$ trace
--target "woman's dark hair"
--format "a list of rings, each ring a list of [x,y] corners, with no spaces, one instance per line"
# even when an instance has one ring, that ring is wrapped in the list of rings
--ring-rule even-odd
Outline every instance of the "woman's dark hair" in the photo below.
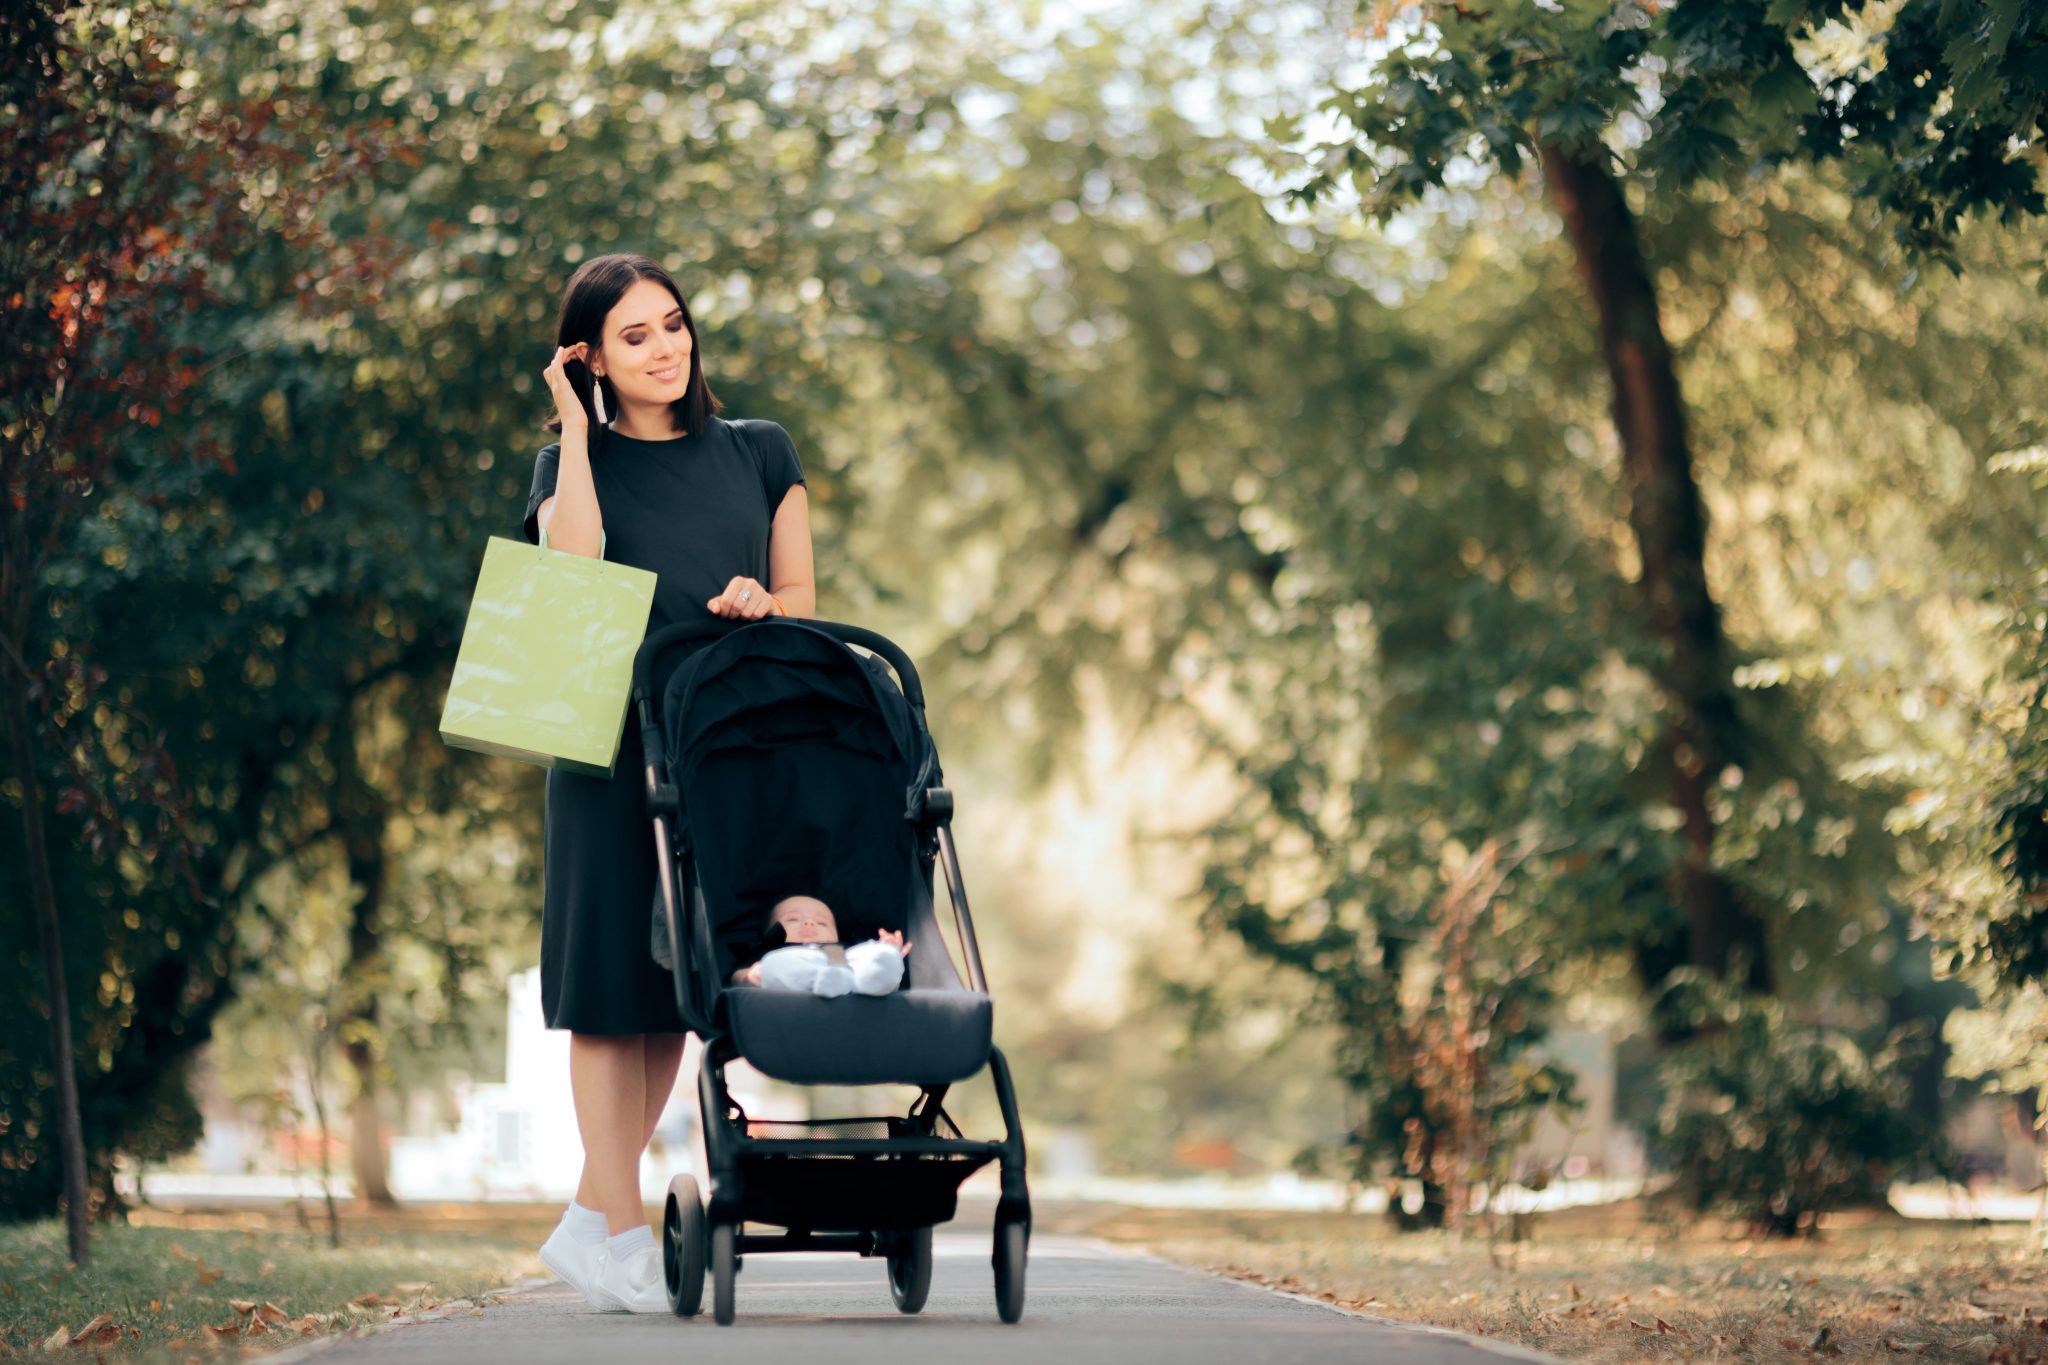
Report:
[[[642,255],[610,254],[593,258],[579,267],[567,285],[558,317],[557,346],[587,343],[594,349],[601,345],[604,320],[629,288],[638,280],[652,280],[662,285],[675,298],[691,340],[688,382],[684,393],[671,407],[680,428],[691,436],[703,433],[711,417],[724,409],[704,378],[696,325],[678,284],[665,268]],[[592,383],[609,386],[609,381],[596,378],[587,365],[582,366],[583,382],[578,382],[575,369],[564,368],[590,419],[591,454],[600,450],[607,430],[596,421],[590,389]],[[609,413],[619,412],[619,403],[615,390],[605,395]],[[546,428],[559,434],[561,423],[558,417],[549,421]]]

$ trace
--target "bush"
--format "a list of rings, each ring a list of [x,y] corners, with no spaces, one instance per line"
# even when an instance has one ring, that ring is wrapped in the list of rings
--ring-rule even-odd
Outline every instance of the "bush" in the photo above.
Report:
[[[1942,1164],[1938,1131],[1912,1109],[1907,1070],[1927,1045],[1911,1028],[1894,1031],[1876,1051],[1866,1051],[1845,1033],[1800,1024],[1775,1000],[1751,997],[1693,975],[1683,975],[1668,988],[1662,1004],[1691,1034],[1662,1064],[1665,1094],[1653,1138],[1652,1155],[1676,1176],[1673,1191],[1690,1209],[1737,1218],[1772,1236],[1812,1232],[1819,1213],[1878,1199],[1902,1167],[1918,1163]]]

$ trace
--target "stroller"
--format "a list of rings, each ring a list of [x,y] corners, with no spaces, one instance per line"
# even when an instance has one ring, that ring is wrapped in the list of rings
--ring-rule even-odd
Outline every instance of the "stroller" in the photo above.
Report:
[[[951,832],[952,796],[943,784],[915,667],[894,643],[860,627],[783,617],[737,626],[719,621],[672,625],[649,634],[635,657],[632,697],[641,729],[659,869],[650,947],[671,972],[683,1021],[704,1043],[698,1090],[709,1190],[687,1174],[673,1178],[665,1202],[662,1235],[668,1302],[679,1317],[698,1314],[708,1266],[716,1323],[734,1321],[736,1277],[748,1253],[839,1250],[886,1259],[891,1298],[904,1314],[924,1307],[932,1277],[933,1227],[954,1217],[960,1183],[994,1160],[1002,1174],[991,1253],[998,1317],[1007,1324],[1022,1317],[1030,1216],[1023,1134],[1008,1066],[992,1042],[992,1010]],[[847,943],[892,928],[912,942],[904,988],[888,996],[835,998],[726,984],[776,898],[799,891],[831,904]],[[902,1117],[763,1122],[749,1118],[729,1092],[723,1071],[736,1058],[775,1079],[803,1085],[916,1085],[921,1092]],[[949,1086],[990,1068],[1006,1133],[1000,1141],[968,1139],[943,1108]],[[943,864],[966,981],[957,973],[934,914],[934,863]],[[664,676],[662,657],[701,644]]]

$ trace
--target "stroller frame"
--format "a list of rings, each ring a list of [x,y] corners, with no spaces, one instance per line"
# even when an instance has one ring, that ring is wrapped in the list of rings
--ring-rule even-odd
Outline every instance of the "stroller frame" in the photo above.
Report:
[[[748,1253],[840,1251],[887,1259],[891,1298],[904,1314],[921,1311],[931,1286],[933,1226],[955,1216],[958,1184],[992,1161],[1001,1171],[991,1256],[998,1317],[1013,1324],[1022,1314],[1031,1220],[1023,1133],[1009,1067],[992,1044],[986,1059],[1006,1132],[1000,1140],[966,1138],[943,1108],[949,1085],[924,1085],[903,1117],[773,1121],[774,1128],[825,1129],[885,1126],[886,1136],[763,1137],[726,1086],[725,1066],[741,1055],[720,1003],[719,958],[687,836],[676,849],[668,822],[682,813],[679,789],[671,779],[658,716],[655,662],[669,649],[753,629],[808,629],[871,652],[893,668],[921,739],[929,744],[921,683],[910,659],[890,640],[865,628],[833,622],[772,617],[758,623],[695,622],[665,627],[646,636],[634,660],[632,700],[642,732],[647,800],[659,862],[658,885],[670,944],[677,1005],[686,1027],[704,1041],[697,1087],[709,1186],[701,1195],[692,1175],[675,1176],[664,1199],[663,1258],[670,1307],[680,1317],[699,1313],[706,1270],[713,1281],[713,1318],[723,1326],[735,1317],[735,1279]],[[935,916],[934,870],[943,869],[967,988],[986,995],[986,981],[952,832],[953,796],[945,786],[925,786],[905,814],[916,834],[917,868]],[[951,957],[934,919],[916,937]],[[819,1220],[816,1196],[826,1190],[837,1207]],[[779,1233],[745,1232],[747,1222],[781,1226]],[[685,893],[693,900],[687,926],[681,907]]]

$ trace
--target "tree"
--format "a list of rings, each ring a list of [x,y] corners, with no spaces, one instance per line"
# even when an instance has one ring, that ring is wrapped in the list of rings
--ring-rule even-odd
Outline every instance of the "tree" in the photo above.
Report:
[[[546,404],[522,345],[546,347],[553,301],[574,262],[606,236],[668,256],[664,243],[724,242],[703,278],[747,272],[762,294],[752,309],[708,310],[724,395],[741,409],[768,400],[795,429],[832,403],[846,372],[826,345],[832,320],[808,290],[822,269],[855,277],[873,221],[855,218],[876,182],[854,153],[915,134],[923,93],[906,88],[901,116],[869,118],[863,69],[801,53],[805,38],[770,15],[734,15],[733,43],[679,53],[655,43],[627,64],[595,56],[572,69],[535,50],[524,11],[419,26],[410,6],[337,14],[254,11],[183,34],[193,90],[268,90],[301,126],[346,129],[335,139],[403,148],[363,163],[313,221],[348,248],[311,269],[293,237],[257,234],[236,244],[234,297],[188,317],[160,308],[210,361],[166,441],[128,445],[123,482],[102,487],[98,516],[74,520],[50,559],[48,609],[132,707],[159,725],[195,807],[193,882],[216,893],[189,915],[109,870],[58,868],[101,912],[72,922],[72,980],[90,982],[87,1106],[87,1183],[103,1188],[148,1083],[178,1115],[164,1142],[195,1128],[179,1065],[203,1042],[246,967],[240,919],[267,913],[247,889],[266,868],[345,845],[358,884],[338,1030],[356,1080],[357,1157],[374,1157],[376,1099],[396,1034],[445,1020],[411,998],[420,973],[392,971],[392,958],[434,954],[457,980],[480,943],[440,909],[463,902],[463,888],[403,886],[399,841],[431,811],[468,806],[483,819],[518,822],[492,765],[442,750],[434,724],[482,537],[515,527]],[[0,1058],[0,1091],[19,1120],[0,1139],[7,1209],[33,1212],[46,1195],[41,1073]],[[673,156],[673,122],[645,118],[649,98],[688,100],[710,131],[703,158]],[[664,222],[638,220],[617,194],[620,165],[650,177],[673,173]],[[583,156],[561,158],[562,105],[594,92],[598,115],[577,125]],[[820,502],[833,495],[832,460],[805,445]],[[814,188],[800,215],[784,212],[795,165]],[[96,772],[126,772],[128,748],[112,734]],[[844,120],[836,147],[804,131],[816,117]],[[382,289],[402,265],[428,286]],[[706,196],[699,181],[741,184],[747,192]],[[385,30],[405,40],[363,47],[356,36]],[[747,120],[766,116],[783,131],[755,138]],[[220,457],[194,463],[188,444]]]
[[[322,133],[300,121],[287,100],[219,96],[179,81],[182,16],[165,8],[39,0],[9,22],[6,42],[7,100],[0,124],[0,230],[7,244],[0,279],[0,431],[0,653],[6,674],[9,763],[18,785],[29,899],[38,926],[71,1254],[82,1262],[88,1252],[86,1163],[49,816],[77,818],[94,855],[164,856],[185,873],[191,895],[208,894],[191,876],[185,791],[160,738],[132,718],[126,726],[144,756],[116,785],[93,726],[69,722],[120,706],[100,691],[109,674],[71,646],[45,612],[45,569],[71,527],[120,475],[126,449],[180,412],[205,359],[191,323],[221,302],[240,233],[276,232],[315,261],[332,245],[306,223],[355,158],[349,146],[308,171],[306,150]],[[64,771],[48,811],[43,769],[49,755],[60,756]]]
[[[1319,148],[1293,193],[1311,204],[1345,183],[1380,218],[1422,201],[1468,166],[1513,176],[1535,163],[1571,242],[1598,326],[1609,375],[1644,616],[1661,645],[1654,669],[1665,696],[1667,784],[1684,819],[1685,854],[1673,874],[1692,929],[1683,960],[1720,973],[1745,960],[1753,987],[1772,979],[1764,920],[1715,866],[1712,792],[1722,773],[1755,756],[1731,679],[1732,659],[1705,567],[1705,524],[1685,403],[1637,219],[1643,203],[1668,199],[1709,176],[1731,177],[1793,157],[1846,155],[1876,198],[1903,210],[1906,237],[1925,247],[1944,241],[1969,207],[2038,211],[2038,172],[2023,145],[2042,131],[2041,54],[2048,18],[2015,0],[1987,7],[1909,3],[1884,39],[1888,61],[1879,68],[1862,52],[1830,69],[1832,26],[1859,18],[1862,8],[1837,1],[1655,6],[1634,0],[1543,7],[1452,2],[1361,5],[1373,52],[1368,75],[1325,106],[1343,123],[1340,139]]]

